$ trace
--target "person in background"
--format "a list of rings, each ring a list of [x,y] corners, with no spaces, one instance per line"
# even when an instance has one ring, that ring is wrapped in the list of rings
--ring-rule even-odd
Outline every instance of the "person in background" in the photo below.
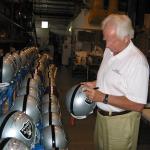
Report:
[[[149,76],[149,66],[147,61],[145,57],[141,51],[135,46],[131,40],[134,36],[134,30],[132,26],[132,23],[129,17],[125,15],[111,14],[104,19],[101,26],[103,34],[103,38],[106,43],[106,47],[104,53],[102,62],[98,71],[96,81],[89,82],[85,82],[81,83],[85,93],[88,98],[93,101],[97,103],[97,114],[94,135],[95,150],[137,150],[137,145],[139,128],[141,113],[147,101],[148,86]]]

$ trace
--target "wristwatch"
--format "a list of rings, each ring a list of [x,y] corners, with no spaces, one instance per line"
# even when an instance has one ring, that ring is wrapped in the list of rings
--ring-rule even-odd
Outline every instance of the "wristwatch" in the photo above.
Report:
[[[107,94],[105,94],[105,96],[103,100],[103,103],[108,104],[108,99],[109,95]]]

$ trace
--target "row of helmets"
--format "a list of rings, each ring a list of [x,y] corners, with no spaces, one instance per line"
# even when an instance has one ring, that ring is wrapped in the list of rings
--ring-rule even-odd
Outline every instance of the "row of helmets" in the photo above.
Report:
[[[63,127],[61,114],[60,110],[60,106],[58,98],[58,94],[55,82],[57,70],[57,67],[54,65],[50,65],[49,68],[48,76],[49,78],[49,82],[46,90],[45,93],[42,98],[41,103],[42,121],[43,128],[42,129],[42,141],[45,150],[57,149],[66,150],[68,141],[67,140],[66,134]]]
[[[42,96],[43,91],[44,88],[42,83],[41,78],[45,78],[40,76],[41,74],[37,73],[44,71],[38,66],[40,65],[34,65],[36,66],[35,70],[38,70],[32,74],[28,74],[25,78],[21,83],[17,92],[16,97],[13,102],[13,104],[10,111],[0,117],[0,136],[1,140],[0,144],[2,144],[4,148],[5,149],[11,146],[11,150],[18,150],[19,146],[25,149],[30,149],[34,147],[37,142],[39,138],[39,133],[37,127],[37,125],[40,120],[41,115],[40,110],[40,99]],[[49,61],[47,56],[46,58],[44,54],[43,56],[39,57],[37,63],[41,64],[43,60],[42,60],[44,56],[45,61],[43,64],[43,67],[45,67],[49,64],[44,64],[44,63]],[[7,145],[6,143],[4,144],[7,140]]]
[[[1,73],[0,78],[1,76],[0,82],[2,83],[9,82],[7,83],[11,82],[16,75],[16,74],[20,72],[21,69],[27,67],[35,61],[33,60],[36,60],[38,56],[38,49],[35,47],[29,47],[31,48],[26,48],[20,51],[16,51],[12,53],[7,53],[5,54],[7,55],[3,56],[0,66],[1,64],[1,71],[0,71]]]

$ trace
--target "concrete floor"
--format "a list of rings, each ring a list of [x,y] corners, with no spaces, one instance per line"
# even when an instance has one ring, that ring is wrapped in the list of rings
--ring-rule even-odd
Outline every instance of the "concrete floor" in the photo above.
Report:
[[[66,108],[65,101],[65,97],[68,90],[74,85],[86,80],[86,76],[84,76],[84,77],[80,75],[72,76],[72,74],[71,69],[64,67],[60,68],[62,69],[58,69],[56,83],[58,90],[59,94],[59,98],[61,107],[62,117],[63,126],[67,135],[69,143],[68,144],[68,149],[71,150],[94,150],[93,141],[93,134],[95,121],[95,117],[96,117],[95,113],[89,116],[85,119],[79,120],[75,120],[74,125],[71,124],[71,117]],[[142,120],[141,123],[139,135],[138,148],[137,150],[150,150],[150,124],[145,124]]]
[[[68,112],[66,108],[65,101],[66,94],[69,89],[73,86],[81,82],[83,78],[79,77],[74,77],[73,79],[71,71],[66,68],[62,68],[61,70],[58,70],[57,82],[56,82],[58,89],[60,104],[61,105],[62,119],[64,127],[65,130],[68,137],[69,144],[68,145],[68,149],[71,150],[93,150],[93,135],[95,118],[95,114],[92,114],[85,119],[79,120],[75,119],[75,121]]]

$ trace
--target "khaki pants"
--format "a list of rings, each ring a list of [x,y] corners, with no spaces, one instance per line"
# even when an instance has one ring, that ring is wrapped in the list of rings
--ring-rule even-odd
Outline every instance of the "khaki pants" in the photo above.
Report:
[[[95,149],[98,150],[136,150],[137,146],[138,134],[139,130],[139,126],[141,114],[138,112],[131,112],[123,115],[111,116],[104,116],[98,113],[97,111],[97,115],[96,122],[94,136]]]

